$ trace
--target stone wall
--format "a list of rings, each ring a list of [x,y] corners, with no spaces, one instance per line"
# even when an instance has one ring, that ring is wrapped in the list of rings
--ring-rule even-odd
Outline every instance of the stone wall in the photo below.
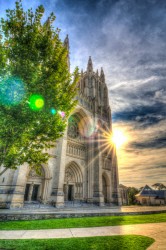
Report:
[[[161,210],[159,211],[150,211],[132,212],[110,212],[102,213],[98,212],[94,213],[88,212],[90,213],[62,213],[64,212],[56,213],[47,213],[43,214],[35,213],[25,213],[17,214],[13,213],[4,214],[0,214],[0,221],[6,221],[31,220],[40,220],[49,219],[68,218],[76,218],[87,217],[106,216],[116,216],[133,215],[152,214],[162,213],[166,213],[166,210]]]

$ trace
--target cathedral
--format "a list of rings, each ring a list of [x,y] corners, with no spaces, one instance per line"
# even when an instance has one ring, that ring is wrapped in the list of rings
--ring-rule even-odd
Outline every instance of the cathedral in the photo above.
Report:
[[[42,166],[42,172],[40,176],[26,164],[20,167],[16,170],[8,170],[0,177],[0,207],[17,208],[21,208],[27,203],[38,203],[49,204],[56,207],[62,207],[72,202],[95,204],[101,206],[107,205],[120,204],[119,191],[118,170],[116,150],[108,136],[112,131],[111,110],[109,104],[108,91],[103,70],[99,73],[94,71],[91,57],[89,57],[87,68],[84,72],[82,70],[80,79],[78,83],[78,93],[76,98],[78,102],[75,109],[68,119],[68,125],[62,138],[58,140],[56,147],[50,150],[50,158],[47,164]]]

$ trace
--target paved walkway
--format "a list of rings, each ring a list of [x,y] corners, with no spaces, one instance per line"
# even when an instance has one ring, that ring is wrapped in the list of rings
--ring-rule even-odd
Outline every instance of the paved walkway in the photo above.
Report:
[[[83,237],[100,236],[123,235],[127,235],[131,234],[136,235],[142,235],[151,237],[155,239],[155,243],[151,244],[153,245],[148,248],[148,250],[154,250],[161,249],[166,250],[166,223],[150,223],[146,224],[141,224],[131,225],[117,226],[101,227],[83,228],[61,229],[36,230],[28,230],[6,231],[0,231],[0,239],[35,239],[62,238]]]

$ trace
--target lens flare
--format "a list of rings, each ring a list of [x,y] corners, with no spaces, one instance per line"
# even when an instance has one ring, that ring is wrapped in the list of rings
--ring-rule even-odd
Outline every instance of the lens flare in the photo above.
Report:
[[[0,103],[3,105],[9,106],[18,105],[16,104],[22,103],[21,102],[25,96],[25,88],[23,83],[21,79],[17,77],[8,77],[1,79],[0,77]]]
[[[63,110],[61,113],[61,117],[64,118],[65,116],[65,112]]]
[[[95,136],[97,124],[91,119],[86,117],[85,117],[81,119],[78,124],[79,130],[81,135],[86,138],[94,137]]]
[[[61,117],[64,118],[65,116],[65,112],[63,111],[58,111],[58,115],[59,113]]]
[[[41,110],[44,106],[44,99],[41,95],[35,94],[34,94],[30,96],[29,104],[31,109],[35,111],[37,111]]]
[[[52,115],[55,115],[57,112],[57,110],[53,108],[52,107],[50,111]]]
[[[41,109],[44,105],[44,100],[42,99],[37,99],[35,102],[35,106],[39,109]]]

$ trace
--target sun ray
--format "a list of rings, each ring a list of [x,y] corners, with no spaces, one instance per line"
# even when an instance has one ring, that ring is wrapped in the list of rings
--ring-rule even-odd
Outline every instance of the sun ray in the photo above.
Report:
[[[88,169],[94,161],[101,155],[105,152],[109,156],[111,152],[115,157],[116,153],[116,149],[118,150],[123,144],[127,142],[127,137],[125,134],[125,133],[118,129],[114,129],[113,133],[111,130],[106,130],[100,127],[97,132],[92,135],[88,138],[85,139],[87,143],[94,144],[96,143],[98,148],[98,152],[89,163],[87,166]],[[92,150],[93,151],[90,147],[89,152]]]
[[[100,146],[99,144],[99,151],[97,155],[91,160],[87,166],[87,168],[98,158],[99,154],[101,154],[108,150],[110,150],[107,152],[111,153],[109,152],[113,149],[111,148],[115,148],[114,144],[110,144],[109,139],[110,138],[106,138],[105,141],[104,145],[103,142]],[[101,140],[95,140],[99,142]]]

